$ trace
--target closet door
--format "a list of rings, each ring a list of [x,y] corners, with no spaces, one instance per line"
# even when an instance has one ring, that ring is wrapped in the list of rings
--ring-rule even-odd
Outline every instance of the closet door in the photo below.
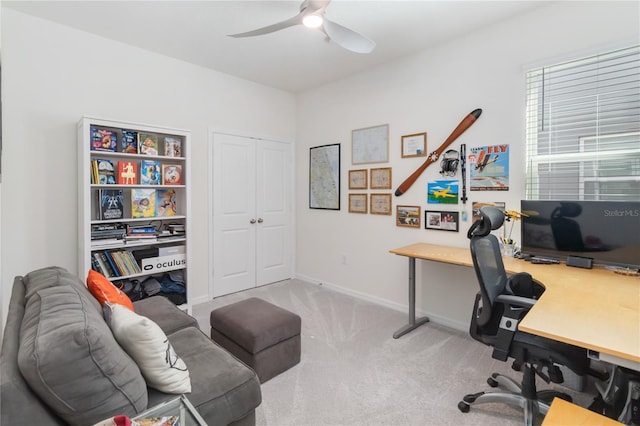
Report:
[[[256,267],[256,279],[257,285],[263,285],[291,278],[292,255],[291,250],[291,212],[292,208],[290,199],[293,188],[291,180],[292,159],[290,155],[290,145],[285,143],[270,141],[257,141],[257,168],[258,176],[256,184],[257,210],[257,229],[256,242],[257,246]]]
[[[213,146],[213,236],[213,258],[210,263],[213,267],[210,294],[215,297],[290,278],[292,274],[291,197],[293,188],[291,180],[292,161],[290,144],[228,134],[214,133],[212,138]]]

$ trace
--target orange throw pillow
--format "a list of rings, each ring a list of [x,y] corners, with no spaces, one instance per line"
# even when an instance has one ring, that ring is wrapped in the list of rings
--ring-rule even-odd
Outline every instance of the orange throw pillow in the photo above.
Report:
[[[105,276],[98,272],[93,270],[89,270],[86,282],[89,290],[92,294],[103,306],[105,302],[108,302],[124,306],[128,308],[132,311],[134,311],[132,302],[128,296],[109,281]]]

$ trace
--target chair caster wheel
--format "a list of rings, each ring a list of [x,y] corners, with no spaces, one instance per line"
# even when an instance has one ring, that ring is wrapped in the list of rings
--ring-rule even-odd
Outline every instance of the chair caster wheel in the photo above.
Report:
[[[463,397],[463,401],[461,403],[471,404],[475,402],[477,398],[484,394],[484,392],[480,392],[475,394],[470,394],[466,395]]]
[[[463,413],[468,413],[470,409],[470,406],[466,403],[464,401],[460,401],[458,404],[458,409]]]
[[[487,379],[487,384],[491,387],[498,387],[499,383],[493,378],[491,377]]]

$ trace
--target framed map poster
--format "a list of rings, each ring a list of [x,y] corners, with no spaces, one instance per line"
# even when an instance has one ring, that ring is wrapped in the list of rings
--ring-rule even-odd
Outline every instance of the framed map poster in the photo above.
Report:
[[[340,144],[333,144],[310,148],[309,187],[309,208],[317,209],[340,210]]]
[[[352,131],[352,164],[383,163],[389,161],[388,148],[388,142],[389,124],[376,126]]]

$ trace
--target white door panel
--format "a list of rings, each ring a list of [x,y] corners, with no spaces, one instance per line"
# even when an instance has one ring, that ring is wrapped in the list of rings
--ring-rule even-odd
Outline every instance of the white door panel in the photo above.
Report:
[[[262,178],[258,180],[259,215],[264,221],[258,229],[259,235],[258,242],[260,249],[257,261],[257,284],[261,285],[283,280],[291,277],[291,255],[290,246],[291,214],[290,195],[293,189],[290,175],[292,160],[289,155],[289,146],[283,143],[268,141],[263,141],[258,154],[258,173]]]
[[[255,167],[251,167],[255,160],[255,148],[251,140],[230,135],[216,134],[214,138],[213,156],[214,174],[213,212],[214,216],[213,271],[213,297],[247,289],[255,286],[255,244],[256,226],[250,222],[255,219]]]
[[[290,278],[292,273],[291,227],[292,193],[292,168],[291,145],[279,142],[216,133],[212,135],[213,146],[213,257],[212,261],[213,273],[212,293],[215,297]]]

